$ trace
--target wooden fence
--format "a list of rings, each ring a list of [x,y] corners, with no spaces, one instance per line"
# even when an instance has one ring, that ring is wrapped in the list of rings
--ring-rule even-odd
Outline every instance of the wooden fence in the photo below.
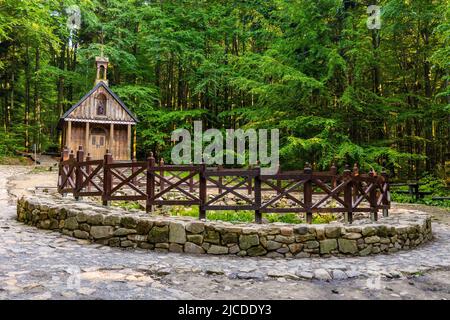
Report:
[[[309,165],[299,171],[279,171],[272,175],[264,175],[258,166],[245,169],[230,169],[219,167],[208,167],[204,164],[194,165],[166,165],[163,160],[157,162],[151,153],[147,161],[114,161],[112,155],[107,152],[102,160],[91,160],[89,154],[85,159],[83,150],[81,146],[76,155],[67,149],[63,150],[59,167],[58,192],[62,194],[72,193],[76,200],[84,196],[100,196],[105,206],[112,200],[135,201],[145,201],[147,212],[151,212],[154,206],[169,205],[199,205],[199,219],[206,219],[207,210],[250,210],[255,212],[255,222],[261,223],[263,213],[305,213],[307,222],[311,224],[314,213],[344,213],[347,222],[352,223],[354,212],[368,212],[375,222],[378,218],[378,211],[381,210],[386,217],[390,206],[390,198],[388,177],[384,170],[379,174],[372,170],[368,174],[360,173],[356,164],[352,170],[346,165],[341,175],[334,165],[326,172],[314,172]]]

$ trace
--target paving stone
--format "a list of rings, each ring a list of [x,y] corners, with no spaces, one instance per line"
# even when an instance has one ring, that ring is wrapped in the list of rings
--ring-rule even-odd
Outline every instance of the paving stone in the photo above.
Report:
[[[301,272],[298,272],[295,274],[301,278],[310,280],[311,279],[315,276],[314,275],[312,272],[303,271],[299,271]]]
[[[314,270],[314,278],[320,280],[331,280],[332,278],[327,270],[321,268],[319,269]]]
[[[345,272],[344,272],[340,270],[333,270],[332,273],[332,278],[335,280],[343,280],[348,278],[348,277]]]

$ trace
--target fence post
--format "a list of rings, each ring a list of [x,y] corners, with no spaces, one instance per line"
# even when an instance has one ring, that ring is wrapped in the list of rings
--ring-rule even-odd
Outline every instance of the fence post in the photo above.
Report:
[[[372,188],[369,194],[370,203],[371,211],[371,220],[373,221],[377,221],[378,219],[377,199],[376,194],[377,196],[377,192],[376,188]],[[375,180],[376,176],[376,173],[374,169],[371,169],[369,176],[373,179],[371,180]],[[376,182],[372,182],[372,184],[376,185]]]
[[[79,145],[79,148],[77,152],[76,161],[76,177],[74,195],[75,200],[79,200],[79,192],[81,191],[81,187],[83,180],[82,169],[80,163],[84,161],[84,154],[83,147]]]
[[[306,220],[308,224],[312,224],[313,216],[311,208],[312,206],[312,179],[311,181],[312,175],[312,169],[309,163],[307,161],[305,164],[304,170],[304,174],[308,175],[307,180],[304,184],[304,201],[306,212]]]
[[[60,160],[65,161],[69,159],[69,150],[67,146],[66,145],[62,151],[62,159]]]
[[[153,152],[149,152],[151,153],[147,159],[147,174],[146,191],[147,195],[146,204],[146,212],[148,213],[153,211],[152,201],[149,199],[153,199],[153,198],[155,194],[155,176],[153,171],[152,170],[155,166],[155,159],[153,156]]]
[[[249,177],[247,179],[247,192],[250,196],[252,193],[252,179],[253,178]],[[248,169],[251,170],[252,168],[252,164],[251,166],[250,164]]]
[[[343,175],[344,179],[348,181],[344,188],[344,201],[346,209],[346,213],[344,215],[345,222],[349,223],[350,225],[353,221],[353,204],[352,185],[353,185],[351,172],[348,164],[346,164],[345,167]]]
[[[89,176],[91,174],[92,170],[92,168],[90,164],[88,164],[86,169],[87,171],[87,175]],[[89,193],[91,190],[91,184],[90,179],[87,185],[87,189]],[[86,159],[86,161],[91,161],[92,159],[91,155],[89,154],[91,153],[88,153]]]
[[[69,156],[69,166],[70,178],[73,182],[77,182],[75,180],[76,177],[74,167],[76,166],[76,162],[75,155],[73,151],[74,150],[71,150]],[[75,186],[76,188],[76,185]]]
[[[205,205],[207,201],[207,182],[205,174],[206,168],[204,161],[200,164],[199,181],[199,196],[200,200],[199,213],[199,219],[206,219],[206,214]]]
[[[277,188],[280,189],[281,189],[282,185],[282,179],[281,181],[278,177],[277,179]],[[281,173],[281,167],[279,164],[277,170],[277,175]],[[281,193],[282,192],[277,190],[277,195]]]
[[[111,153],[110,155],[109,150],[106,150],[106,154],[104,155],[103,168],[103,189],[102,200],[102,204],[106,206],[109,205],[109,199],[111,191],[112,184],[112,180],[111,169],[107,166],[112,163],[113,163],[113,159]]]
[[[194,191],[194,178],[193,175],[190,179],[189,177],[189,190],[192,194]],[[190,165],[192,168],[193,166],[193,164],[191,160]],[[192,172],[194,172],[192,169],[190,172],[192,175]]]
[[[164,177],[164,160],[165,159],[161,158],[159,163],[160,169],[160,176],[163,177]],[[161,178],[160,181],[160,193],[164,188],[164,182]]]
[[[336,168],[334,161],[330,169],[331,176],[332,174],[331,183],[332,189],[335,189],[337,185],[337,166]]]
[[[257,165],[255,169],[256,173],[254,180],[254,189],[255,215],[255,222],[259,224],[262,223],[262,215],[260,210],[261,206],[261,169],[259,165]]]
[[[385,169],[383,166],[381,174],[384,179],[384,183],[386,186],[386,191],[384,195],[383,193],[382,201],[383,205],[390,205],[390,195],[389,184],[388,175]],[[388,208],[383,208],[383,217],[387,217],[389,216],[389,212]],[[384,188],[384,185],[381,187]]]
[[[220,176],[218,178],[219,187],[218,188],[219,195],[220,194],[222,193],[222,189],[221,187],[223,183],[223,178],[224,177]],[[220,171],[222,170],[222,165],[218,165],[217,170]]]
[[[131,172],[132,176],[136,171],[138,169],[134,166],[132,166],[131,168]],[[133,178],[132,179],[132,184],[135,185],[136,185],[137,178],[135,177]],[[134,157],[131,162],[132,162],[132,164],[136,163],[136,159]]]
[[[61,184],[63,177],[63,171],[64,165],[61,163],[69,158],[69,151],[66,145],[61,152],[61,154],[58,173],[58,192],[59,192],[63,189],[63,185],[62,187]],[[62,195],[65,196],[65,194]]]
[[[358,183],[355,179],[355,181],[352,181],[352,187],[353,202],[355,202],[357,197],[358,189],[355,187],[354,186]],[[355,162],[352,171],[352,175],[356,177],[357,176],[359,176],[359,170],[357,162]]]
[[[359,163],[355,162],[353,168],[353,175],[355,176],[359,176],[359,171],[358,164]]]

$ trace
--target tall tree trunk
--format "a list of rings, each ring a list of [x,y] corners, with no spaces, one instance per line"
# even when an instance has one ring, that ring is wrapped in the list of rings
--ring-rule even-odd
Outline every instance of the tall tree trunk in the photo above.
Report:
[[[59,112],[60,116],[64,115],[65,107],[63,103],[64,97],[64,77],[62,74],[58,77],[57,88],[58,92],[57,99],[57,105]],[[60,72],[64,71],[65,67],[65,51],[66,45],[64,44],[61,49],[59,59],[58,68],[62,71]]]
[[[37,128],[36,133],[34,138],[34,142],[36,145],[36,149],[40,151],[41,137],[41,116],[40,93],[40,89],[39,82],[40,80],[38,74],[40,70],[40,51],[39,47],[36,47],[35,58],[35,68],[34,91],[34,119],[35,127]]]
[[[375,65],[373,68],[373,91],[378,95],[382,94],[381,93],[381,79],[378,55],[378,50],[380,43],[380,35],[378,30],[372,30],[372,42],[374,51]]]
[[[25,132],[24,143],[26,151],[28,152],[30,151],[29,146],[29,120],[30,114],[31,96],[30,92],[31,80],[30,63],[29,46],[28,41],[26,46],[25,69],[25,107],[24,120]]]

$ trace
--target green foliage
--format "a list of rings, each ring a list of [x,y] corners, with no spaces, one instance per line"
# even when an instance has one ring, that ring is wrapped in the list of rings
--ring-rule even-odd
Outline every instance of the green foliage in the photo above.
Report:
[[[336,218],[334,215],[330,214],[322,214],[320,215],[313,215],[313,224],[324,224],[329,223],[336,220]]]
[[[450,200],[434,200],[433,201],[432,196],[428,196],[428,195],[421,199],[416,200],[408,194],[401,194],[393,192],[391,197],[392,201],[400,203],[413,203],[422,204],[447,208],[450,208]],[[447,195],[448,197],[448,192]]]
[[[59,117],[92,87],[95,75],[94,62],[102,49],[110,60],[108,75],[110,86],[140,119],[137,129],[138,158],[144,158],[151,150],[168,161],[172,143],[169,137],[175,128],[192,129],[193,120],[202,120],[205,128],[280,128],[281,148],[280,153],[283,169],[299,169],[308,161],[318,170],[328,169],[333,161],[341,168],[346,163],[358,162],[364,170],[374,168],[379,171],[385,160],[391,174],[401,178],[421,177],[424,171],[436,174],[435,169],[448,158],[450,121],[449,85],[449,7],[446,1],[419,1],[385,0],[377,1],[382,8],[382,28],[377,32],[366,27],[367,5],[358,2],[348,8],[345,1],[275,0],[222,1],[176,0],[157,1],[87,0],[80,1],[4,0],[0,6],[0,74],[2,80],[0,106],[0,155],[9,156],[16,150],[30,151],[32,145],[37,143],[39,150],[55,150],[60,144],[57,126]],[[67,16],[65,9],[74,3],[80,7],[82,24],[80,29],[71,32],[66,26]]]
[[[119,207],[126,210],[135,209],[136,209],[140,210],[145,209],[139,202],[135,201],[112,201],[111,204],[113,206]]]
[[[13,156],[0,156],[0,165],[27,165],[31,163],[26,159],[28,158]]]
[[[234,211],[229,210],[219,211],[212,210],[207,212],[207,220],[219,220],[233,223],[254,222],[255,220],[255,215],[254,211],[248,211],[244,210]],[[278,222],[293,224],[305,223],[297,214],[293,213],[281,214],[269,213],[267,214],[263,214],[263,219],[266,219],[269,223]],[[199,211],[197,206],[187,207],[178,206],[176,207],[172,207],[171,214],[175,216],[182,216],[199,217]],[[329,214],[325,214],[321,215],[313,215],[313,223],[316,224],[327,223],[336,220],[336,216]]]
[[[450,190],[446,185],[446,181],[442,178],[436,176],[425,172],[423,177],[418,181],[419,185],[419,191],[424,192],[431,192],[431,195],[425,195],[424,198],[418,199],[417,200],[409,194],[399,193],[394,192],[397,190],[408,191],[408,186],[403,186],[399,188],[392,191],[392,199],[394,202],[407,203],[416,203],[429,205],[450,208],[450,200],[432,200],[433,197],[450,197]]]
[[[420,187],[420,191],[426,191],[433,192],[434,197],[435,196],[447,196],[450,194],[450,190],[447,188],[446,183],[444,179],[440,179],[437,177],[426,172],[425,172],[423,177],[419,180]]]
[[[16,150],[21,150],[20,138],[18,134],[12,132],[10,133],[5,133],[1,131],[0,132],[0,156],[12,156],[14,155]]]
[[[244,222],[250,222],[254,221],[254,211],[232,211],[229,210],[225,211],[207,211],[207,220],[219,220],[237,223]],[[178,216],[184,216],[197,217],[198,219],[199,214],[199,210],[197,206],[184,207],[180,206],[171,207],[171,215]]]

